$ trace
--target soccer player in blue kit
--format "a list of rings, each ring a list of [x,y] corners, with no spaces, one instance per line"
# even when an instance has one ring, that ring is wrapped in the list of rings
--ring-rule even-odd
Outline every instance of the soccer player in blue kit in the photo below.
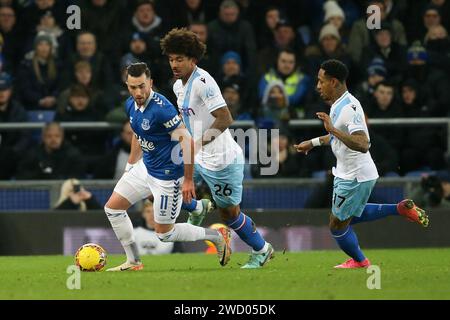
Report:
[[[134,63],[127,68],[127,86],[131,95],[125,103],[126,111],[134,134],[131,145],[131,151],[125,172],[117,184],[104,209],[114,231],[125,251],[127,258],[127,262],[106,271],[122,271],[141,270],[143,265],[139,257],[134,237],[132,224],[126,210],[138,201],[154,194],[154,210],[155,230],[159,239],[164,242],[183,242],[201,240],[209,240],[216,246],[220,263],[223,267],[228,263],[231,254],[230,243],[230,232],[228,228],[222,228],[218,230],[204,228],[186,223],[175,223],[184,200],[190,203],[195,194],[195,189],[193,181],[193,149],[194,145],[192,137],[186,129],[176,109],[164,96],[153,91],[150,71],[145,63]]]
[[[428,226],[429,220],[424,210],[416,206],[412,200],[408,199],[403,200],[397,204],[373,204],[367,202],[378,177],[377,169],[369,151],[370,145],[370,138],[362,106],[358,100],[347,91],[346,80],[348,76],[348,69],[342,62],[333,59],[326,61],[322,64],[318,74],[317,90],[324,101],[331,106],[330,115],[318,111],[317,116],[323,122],[327,135],[304,141],[294,146],[298,152],[307,154],[312,148],[324,145],[330,145],[338,163],[333,169],[334,180],[332,206],[329,225],[331,233],[340,248],[352,258],[334,267],[344,269],[365,268],[370,266],[370,262],[361,251],[356,234],[352,229],[352,225],[384,218],[388,216],[402,216],[425,227]]]
[[[173,88],[176,97],[179,110],[183,117],[185,125],[191,133],[196,144],[195,167],[195,181],[203,180],[208,184],[219,211],[222,219],[226,225],[234,230],[241,239],[253,249],[249,260],[242,268],[249,269],[262,268],[273,256],[274,250],[271,244],[265,241],[256,228],[252,219],[241,211],[242,185],[243,180],[244,160],[242,149],[234,140],[228,128],[231,124],[233,119],[216,82],[208,72],[198,67],[197,64],[206,52],[206,45],[200,41],[196,34],[184,28],[171,30],[161,41],[161,46],[163,54],[167,55],[171,68],[176,79]],[[186,202],[183,207],[191,212],[188,222],[194,225],[200,225],[205,215],[191,211],[196,205],[195,199],[190,203]]]

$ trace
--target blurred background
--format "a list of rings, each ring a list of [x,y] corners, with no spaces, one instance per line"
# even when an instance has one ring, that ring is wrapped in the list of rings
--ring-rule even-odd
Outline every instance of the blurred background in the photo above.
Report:
[[[343,61],[350,69],[349,91],[360,100],[367,115],[372,145],[370,151],[381,177],[369,201],[393,204],[410,196],[421,206],[429,208],[431,225],[426,231],[395,217],[357,228],[363,247],[425,247],[450,245],[450,168],[449,164],[450,126],[450,0],[325,1],[321,0],[157,0],[153,1],[97,0],[0,0],[0,255],[37,254],[72,254],[82,243],[99,242],[110,252],[121,252],[102,209],[126,165],[132,133],[122,106],[129,93],[123,82],[125,68],[131,63],[144,60],[151,68],[155,89],[175,103],[172,73],[159,47],[159,40],[173,27],[186,27],[196,33],[207,45],[207,54],[199,65],[214,76],[233,115],[236,129],[280,129],[277,175],[261,176],[262,165],[250,164],[246,166],[242,208],[251,215],[277,250],[294,251],[335,248],[327,228],[332,189],[330,170],[336,161],[329,148],[317,148],[307,156],[296,154],[291,144],[324,134],[323,126],[315,117],[316,112],[329,110],[315,91],[318,68],[325,59],[334,58]],[[152,233],[142,202],[130,209],[136,227],[146,236]],[[368,30],[366,9],[371,4],[380,8],[380,29]],[[70,29],[71,13],[65,12],[72,3],[80,7],[81,30]],[[206,251],[206,243],[170,248],[169,252]],[[158,254],[157,242],[144,237],[142,250]],[[198,185],[198,194],[208,198],[207,187]],[[214,213],[206,220],[207,225],[218,222],[218,215]],[[237,239],[233,244],[236,251],[246,249]],[[275,138],[269,135],[262,144],[270,146]],[[243,145],[247,158],[251,158],[249,145]]]

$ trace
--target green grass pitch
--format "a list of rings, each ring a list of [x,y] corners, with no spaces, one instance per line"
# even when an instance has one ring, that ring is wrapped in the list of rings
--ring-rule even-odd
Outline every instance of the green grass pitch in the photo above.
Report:
[[[72,257],[56,256],[0,257],[0,299],[184,299],[216,299],[220,300],[233,299],[274,299],[279,300],[296,299],[450,299],[450,247],[441,249],[365,250],[366,255],[381,269],[381,289],[367,289],[367,280],[371,275],[365,269],[353,270],[334,270],[332,266],[345,260],[346,256],[340,251],[316,251],[296,253],[287,253],[277,252],[275,259],[262,269],[254,270],[243,270],[239,268],[247,260],[247,255],[242,253],[234,254],[228,266],[220,267],[215,255],[195,254],[177,254],[162,256],[144,256],[145,267],[143,271],[114,273],[107,272],[89,273],[81,273],[81,290],[69,290],[66,286],[68,275],[65,269],[74,262]],[[123,262],[124,256],[116,255],[108,257],[107,267],[114,266]]]

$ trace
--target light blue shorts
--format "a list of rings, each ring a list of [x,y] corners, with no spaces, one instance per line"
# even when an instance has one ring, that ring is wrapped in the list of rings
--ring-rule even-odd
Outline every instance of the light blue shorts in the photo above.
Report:
[[[211,191],[214,200],[219,208],[225,208],[241,204],[243,188],[244,168],[244,161],[242,156],[238,156],[231,164],[219,171],[214,171],[206,169],[195,163],[194,180],[197,184],[202,178],[208,185]]]
[[[332,214],[341,221],[347,220],[352,217],[360,217],[369,199],[371,193],[376,183],[376,179],[359,183],[356,179],[352,180],[346,180],[336,177],[334,179],[332,203]]]

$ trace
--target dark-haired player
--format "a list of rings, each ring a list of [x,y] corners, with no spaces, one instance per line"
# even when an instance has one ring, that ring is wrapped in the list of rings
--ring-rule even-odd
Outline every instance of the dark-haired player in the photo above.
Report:
[[[370,144],[370,139],[362,107],[359,101],[348,92],[346,85],[348,70],[345,64],[337,60],[327,60],[322,64],[318,74],[317,90],[324,101],[331,106],[330,115],[318,111],[317,116],[321,119],[328,134],[293,146],[299,151],[306,154],[315,146],[330,145],[338,163],[333,169],[334,180],[332,204],[332,213],[330,217],[330,230],[338,245],[352,259],[350,259],[334,268],[362,268],[370,266],[370,262],[364,255],[359,246],[357,237],[351,226],[353,224],[380,219],[390,215],[401,215],[426,227],[428,223],[428,218],[424,210],[417,207],[412,200],[406,199],[397,204],[371,204],[367,202],[378,177],[378,172],[369,152]]]
[[[195,181],[203,179],[208,185],[218,208],[222,219],[226,225],[234,230],[241,239],[253,249],[249,261],[241,268],[259,268],[263,266],[272,258],[274,250],[270,243],[266,242],[257,230],[254,223],[250,217],[241,212],[240,205],[242,199],[244,162],[243,152],[239,145],[235,142],[228,128],[232,123],[233,119],[216,82],[208,72],[198,67],[197,64],[206,52],[206,46],[194,33],[183,28],[171,30],[161,41],[161,47],[163,52],[168,58],[174,76],[177,80],[174,84],[173,89],[176,96],[179,110],[183,117],[184,122],[194,138],[197,153],[195,157]],[[198,226],[202,221],[205,215],[197,215],[190,213],[189,222]],[[189,210],[195,207],[195,200],[185,208]]]
[[[175,223],[180,211],[183,200],[190,202],[191,198],[195,197],[195,190],[193,180],[193,139],[183,124],[174,106],[162,95],[152,91],[152,81],[150,71],[145,63],[135,63],[128,67],[126,84],[131,95],[125,103],[126,110],[134,135],[132,139],[130,154],[125,172],[119,181],[104,208],[107,216],[116,235],[123,247],[127,256],[127,261],[119,266],[106,270],[113,271],[139,270],[144,267],[140,260],[133,233],[133,227],[126,210],[136,202],[153,194],[154,200],[154,210],[155,230],[158,237],[161,241],[166,242],[209,240],[214,243],[218,251],[219,261],[222,266],[229,261],[231,252],[229,230],[225,228],[217,230],[203,228],[186,223]]]

